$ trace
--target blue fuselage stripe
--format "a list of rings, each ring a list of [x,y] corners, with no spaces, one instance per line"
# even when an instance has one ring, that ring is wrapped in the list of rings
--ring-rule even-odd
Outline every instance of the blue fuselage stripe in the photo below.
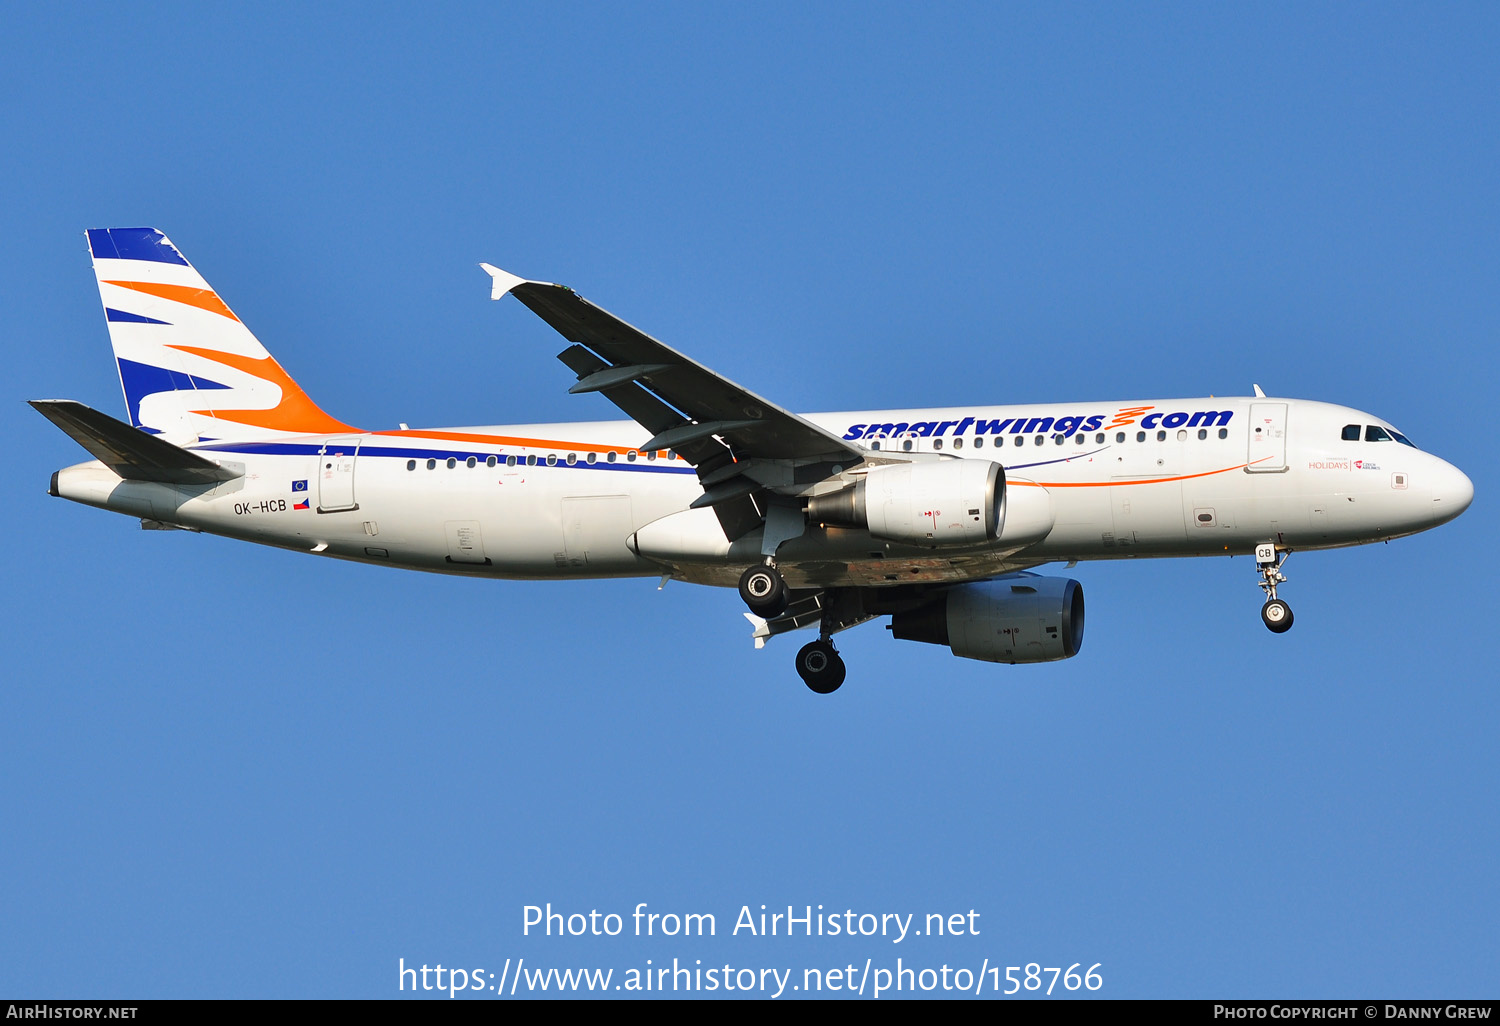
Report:
[[[511,452],[392,447],[386,446],[361,446],[357,452],[358,458],[373,457],[422,460],[433,459],[443,461],[452,458],[462,462],[473,456],[482,464],[491,456],[496,456],[498,466],[505,466],[506,456],[516,456],[519,466],[525,466],[527,456],[537,456],[536,467],[547,467],[544,457],[533,452],[524,455]],[[196,451],[207,451],[254,455],[307,456],[324,453],[325,444],[256,442],[252,443],[229,443],[189,447]],[[648,461],[610,463],[602,461],[590,464],[581,460],[571,465],[561,458],[549,469],[575,469],[677,474],[693,474],[692,467],[670,465],[654,466]]]

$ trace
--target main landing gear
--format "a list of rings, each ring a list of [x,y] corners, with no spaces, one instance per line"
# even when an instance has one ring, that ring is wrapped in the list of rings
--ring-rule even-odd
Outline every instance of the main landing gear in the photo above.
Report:
[[[797,671],[807,686],[814,692],[820,694],[830,694],[839,688],[845,680],[846,666],[830,640],[821,638],[802,647],[797,656],[796,663]]]
[[[1286,583],[1287,579],[1280,571],[1289,553],[1277,554],[1274,543],[1257,544],[1255,556],[1258,570],[1263,578],[1259,585],[1268,597],[1261,611],[1262,620],[1268,629],[1276,633],[1283,633],[1290,629],[1294,620],[1292,610],[1286,602],[1277,597],[1277,585]]]
[[[742,575],[739,582],[739,595],[752,613],[766,619],[771,619],[785,611],[788,603],[788,589],[782,576],[772,563],[749,567]]]
[[[805,684],[815,693],[828,694],[837,690],[844,682],[846,675],[845,663],[829,639],[836,631],[869,618],[856,609],[851,613],[849,600],[853,593],[836,590],[825,590],[810,600],[804,595],[792,612],[790,626],[784,624],[778,629],[785,630],[810,625],[809,615],[821,611],[819,639],[801,647],[796,658],[796,669]],[[784,579],[772,561],[745,569],[739,581],[740,596],[753,615],[771,621],[787,612],[791,597]]]

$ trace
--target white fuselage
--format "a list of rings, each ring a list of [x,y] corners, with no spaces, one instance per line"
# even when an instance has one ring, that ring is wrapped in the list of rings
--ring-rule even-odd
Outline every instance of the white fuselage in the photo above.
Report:
[[[884,459],[985,459],[1003,464],[1007,483],[1007,525],[991,544],[961,548],[887,544],[860,530],[813,524],[778,550],[778,565],[792,586],[862,586],[967,579],[1056,560],[1247,553],[1267,540],[1286,550],[1327,548],[1384,540],[1431,528],[1460,514],[1473,496],[1468,478],[1440,458],[1395,440],[1366,441],[1371,425],[1395,434],[1385,421],[1339,405],[1275,398],[1203,399],[812,414],[807,419]],[[668,574],[709,584],[733,584],[741,568],[759,559],[761,532],[727,543],[711,509],[683,512],[704,492],[692,468],[668,454],[636,453],[647,432],[630,421],[278,437],[264,442],[190,445],[203,456],[245,468],[243,476],[212,487],[124,481],[97,462],[66,468],[53,479],[55,494],[154,522],[343,558],[429,571],[509,578],[588,578]]]

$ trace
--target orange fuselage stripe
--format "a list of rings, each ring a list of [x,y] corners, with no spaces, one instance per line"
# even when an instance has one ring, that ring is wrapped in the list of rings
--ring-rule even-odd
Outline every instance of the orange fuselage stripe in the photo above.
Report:
[[[603,453],[613,451],[617,452],[640,451],[636,446],[589,443],[552,439],[527,438],[518,436],[494,435],[471,433],[417,430],[408,429],[371,432],[373,435],[504,445],[532,448],[553,448],[570,451]]]
[[[1007,483],[1023,486],[1053,488],[1111,487],[1175,482],[1210,476],[1244,469],[1272,457],[1265,457],[1253,462],[1200,473],[1150,479],[1119,479],[1095,482],[1039,482],[1016,479]]]

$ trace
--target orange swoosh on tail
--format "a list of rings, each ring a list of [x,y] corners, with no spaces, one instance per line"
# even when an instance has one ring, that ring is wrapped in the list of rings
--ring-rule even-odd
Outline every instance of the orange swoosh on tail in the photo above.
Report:
[[[192,306],[238,321],[238,319],[215,293],[211,290],[188,286],[154,283],[122,281],[106,281],[105,283],[129,289]]]
[[[253,358],[218,351],[175,345],[169,347],[239,370],[276,385],[282,389],[282,398],[276,407],[268,410],[200,410],[195,413],[250,426],[276,431],[300,434],[323,434],[361,431],[331,417],[319,408],[271,357]]]

